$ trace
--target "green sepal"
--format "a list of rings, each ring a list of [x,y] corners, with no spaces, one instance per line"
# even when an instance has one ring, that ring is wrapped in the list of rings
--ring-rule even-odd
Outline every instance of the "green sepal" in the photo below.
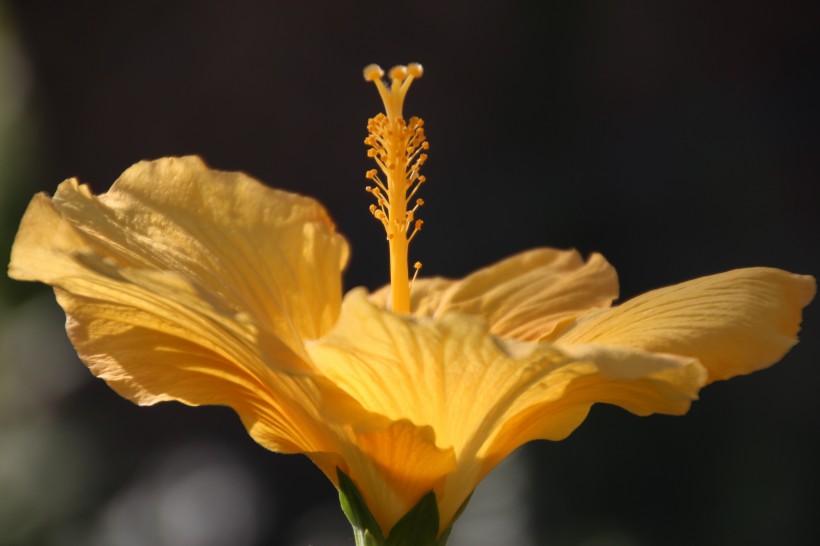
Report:
[[[449,526],[438,537],[438,530],[440,519],[436,495],[431,491],[422,497],[393,527],[385,540],[381,529],[364,501],[364,498],[352,480],[337,467],[336,472],[339,479],[339,499],[342,509],[353,527],[353,535],[356,540],[356,546],[445,546],[455,521],[467,505],[468,499],[461,506]]]
[[[452,528],[452,524],[438,537],[440,517],[435,494],[431,491],[422,497],[391,529],[386,540],[378,524],[366,504],[363,497],[351,479],[341,470],[337,469],[340,503],[345,514],[353,527],[356,546],[445,546]],[[465,507],[466,501],[459,510],[453,522]]]
[[[449,525],[443,532],[436,543],[435,542],[436,546],[446,546],[446,545],[455,523],[460,517],[466,508],[473,494],[470,494],[465,501],[464,501],[455,514]]]
[[[439,524],[439,514],[435,494],[431,491],[421,498],[418,503],[399,520],[392,528],[387,539],[386,546],[437,546],[439,543],[437,539]]]
[[[366,505],[362,496],[350,478],[343,472],[337,468],[339,498],[342,509],[353,527],[356,546],[383,546],[385,542],[380,527]]]

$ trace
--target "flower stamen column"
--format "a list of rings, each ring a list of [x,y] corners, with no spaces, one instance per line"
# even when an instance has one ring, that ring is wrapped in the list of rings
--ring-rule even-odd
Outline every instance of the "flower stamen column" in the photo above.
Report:
[[[394,312],[408,313],[410,309],[410,282],[408,262],[408,250],[410,242],[422,227],[423,221],[415,217],[416,212],[424,203],[422,199],[413,199],[419,188],[427,180],[419,172],[427,157],[426,151],[429,147],[424,132],[422,119],[415,117],[406,122],[402,114],[404,100],[412,81],[423,74],[422,66],[416,62],[405,66],[396,66],[391,69],[389,75],[391,82],[388,88],[382,80],[385,72],[377,65],[369,65],[364,70],[365,80],[374,82],[384,103],[385,111],[368,120],[368,136],[364,142],[369,147],[367,155],[375,160],[384,177],[380,177],[377,169],[368,170],[365,177],[376,185],[365,188],[377,201],[369,207],[373,216],[383,224],[389,241],[391,288],[391,307]],[[422,265],[417,261],[414,266],[416,273]]]

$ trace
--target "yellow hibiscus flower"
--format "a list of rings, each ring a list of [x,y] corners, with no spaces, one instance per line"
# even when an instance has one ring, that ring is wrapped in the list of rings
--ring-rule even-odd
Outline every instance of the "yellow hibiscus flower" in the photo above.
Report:
[[[795,345],[803,308],[815,296],[815,279],[769,268],[739,269],[646,293],[612,308],[619,287],[614,269],[597,253],[584,260],[576,251],[541,248],[515,255],[457,281],[437,277],[410,279],[406,249],[420,227],[415,195],[425,178],[418,173],[428,148],[421,120],[402,118],[402,103],[410,83],[421,75],[420,65],[393,68],[387,87],[376,65],[366,68],[364,77],[378,85],[386,111],[370,121],[367,144],[382,173],[370,171],[373,216],[385,225],[391,249],[391,285],[372,294],[359,287],[343,296],[341,275],[348,258],[348,246],[321,205],[310,198],[270,188],[244,174],[211,170],[197,157],[167,158],[133,165],[99,197],[72,178],[60,184],[54,196],[36,195],[25,213],[11,253],[10,277],[50,284],[67,316],[67,332],[83,362],[119,394],[143,406],[172,399],[190,405],[218,404],[233,407],[256,442],[277,453],[304,453],[339,487],[355,486],[376,523],[356,540],[365,544],[367,534],[385,536],[423,498],[433,498],[438,517],[433,534],[442,545],[452,522],[480,480],[518,446],[535,439],[560,440],[575,430],[596,402],[615,404],[639,415],[685,413],[704,384],[768,367]]]

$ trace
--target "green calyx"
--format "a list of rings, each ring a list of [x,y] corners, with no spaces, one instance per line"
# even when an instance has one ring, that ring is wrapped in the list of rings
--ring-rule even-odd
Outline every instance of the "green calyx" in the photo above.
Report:
[[[431,490],[393,526],[386,538],[364,501],[363,497],[351,479],[341,470],[337,469],[340,503],[345,514],[353,527],[356,546],[445,546],[453,523],[439,535],[438,531],[440,519],[435,495]]]

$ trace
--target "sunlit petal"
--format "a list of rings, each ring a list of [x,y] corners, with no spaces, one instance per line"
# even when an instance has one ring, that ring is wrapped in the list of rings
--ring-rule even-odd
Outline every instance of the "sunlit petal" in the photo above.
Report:
[[[367,409],[396,421],[404,419],[421,426],[433,426],[436,444],[442,447],[466,445],[498,403],[518,387],[521,378],[564,361],[563,355],[546,347],[527,344],[527,349],[511,357],[509,350],[488,334],[486,323],[480,318],[450,312],[438,320],[405,318],[384,310],[369,302],[364,290],[358,289],[347,294],[339,321],[327,336],[309,345],[309,352],[317,369],[360,402]]]
[[[364,291],[356,290],[346,296],[339,321],[330,334],[308,347],[315,366],[332,381],[368,410],[396,422],[407,421],[419,427],[428,427],[436,434],[430,438],[438,449],[453,449],[458,465],[456,471],[441,464],[436,467],[442,472],[434,482],[436,491],[441,493],[439,505],[444,527],[486,471],[479,453],[521,393],[566,361],[563,356],[546,345],[539,346],[512,341],[501,343],[488,333],[486,321],[453,311],[436,320],[424,318],[416,319],[395,315],[369,302]],[[397,460],[406,457],[388,442],[381,448]],[[395,482],[394,488],[407,487]],[[359,484],[364,488],[380,486]]]
[[[119,266],[177,272],[222,305],[250,315],[297,353],[301,352],[301,339],[320,337],[335,322],[342,293],[340,272],[348,257],[347,243],[338,234],[322,206],[312,199],[269,188],[243,174],[211,170],[197,157],[185,157],[138,163],[123,173],[108,192],[98,197],[72,179],[62,184],[52,200],[60,216],[75,229],[89,251],[112,260]],[[30,264],[26,273],[19,242],[9,272],[17,278],[41,280],[39,270],[49,268],[48,263]],[[43,220],[29,218],[30,231],[49,235],[36,224]]]
[[[724,379],[764,368],[778,361],[796,342],[803,307],[809,303],[815,294],[815,282],[813,278],[768,268],[747,268],[701,278],[646,293],[610,310],[592,312],[555,337],[556,343],[563,345],[594,343],[637,348],[647,351],[669,353],[697,358],[709,371],[709,381]]]

